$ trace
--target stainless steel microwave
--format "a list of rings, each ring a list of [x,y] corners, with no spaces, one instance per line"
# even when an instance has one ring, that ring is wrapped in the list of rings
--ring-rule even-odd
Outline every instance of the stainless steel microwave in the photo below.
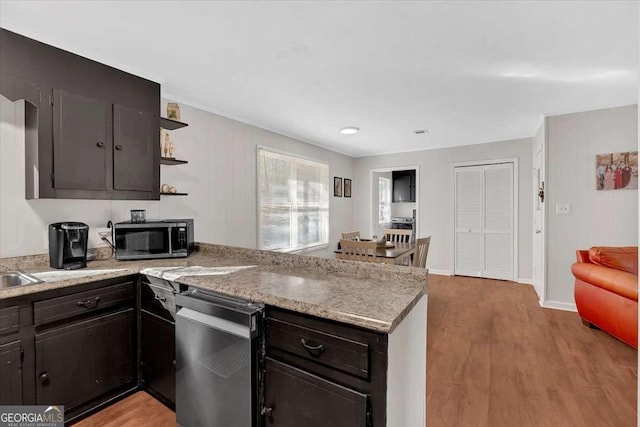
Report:
[[[113,234],[115,250],[115,259],[120,260],[127,260],[150,259],[186,257],[194,250],[194,219],[171,219],[169,220],[152,220],[141,223],[123,222],[114,224]]]

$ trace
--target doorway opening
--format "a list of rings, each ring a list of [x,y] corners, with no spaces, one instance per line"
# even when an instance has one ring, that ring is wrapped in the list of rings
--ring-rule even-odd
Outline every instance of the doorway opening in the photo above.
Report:
[[[398,167],[374,169],[370,171],[370,236],[383,236],[385,229],[404,229],[413,231],[411,241],[415,241],[419,228],[419,166],[408,166],[406,167]]]

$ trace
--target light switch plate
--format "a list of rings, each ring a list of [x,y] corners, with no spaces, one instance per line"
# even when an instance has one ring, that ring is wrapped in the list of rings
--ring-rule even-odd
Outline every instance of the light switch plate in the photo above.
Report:
[[[559,215],[568,215],[571,213],[570,210],[570,204],[556,204],[556,214]]]

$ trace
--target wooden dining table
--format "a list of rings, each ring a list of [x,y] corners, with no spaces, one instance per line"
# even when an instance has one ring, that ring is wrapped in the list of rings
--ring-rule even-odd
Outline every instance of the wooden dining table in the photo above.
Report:
[[[411,256],[415,253],[416,247],[416,242],[393,242],[394,247],[378,247],[376,250],[376,255],[375,262],[391,264],[402,264],[408,257],[411,261]],[[337,259],[344,259],[342,256],[342,249],[334,250]]]

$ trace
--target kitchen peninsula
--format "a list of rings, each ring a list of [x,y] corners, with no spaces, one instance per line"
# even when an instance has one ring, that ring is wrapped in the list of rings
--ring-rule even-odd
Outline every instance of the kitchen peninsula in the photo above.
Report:
[[[336,420],[336,425],[423,426],[425,417],[427,274],[421,269],[291,255],[201,243],[197,252],[186,259],[119,262],[111,260],[90,262],[84,277],[79,270],[67,279],[62,271],[54,281],[0,290],[0,313],[2,320],[0,344],[4,347],[18,343],[24,355],[21,374],[2,371],[3,378],[13,378],[12,382],[4,381],[0,394],[1,404],[37,404],[46,399],[64,405],[70,417],[78,419],[134,391],[146,388],[153,383],[140,378],[145,368],[136,358],[139,334],[142,288],[149,272],[160,267],[247,267],[224,274],[181,276],[172,281],[177,293],[196,289],[243,299],[265,307],[264,400],[261,409],[265,426],[300,420],[310,425]],[[103,322],[114,322],[108,333],[111,352],[120,349],[133,360],[122,362],[123,374],[120,379],[100,378],[106,385],[85,401],[67,391],[71,387],[82,388],[83,379],[56,378],[56,373],[64,372],[63,361],[50,362],[55,356],[56,330],[71,331],[75,327],[62,321],[76,315],[86,325],[99,311]],[[36,274],[48,270],[45,259],[36,257],[0,259],[0,271],[17,269]],[[154,294],[153,300],[170,306],[167,295]],[[286,391],[306,386],[307,398]],[[161,400],[170,407],[172,394],[170,389]],[[108,307],[120,311],[104,314]],[[12,357],[10,352],[3,352],[3,359]],[[35,338],[35,347],[27,344]]]

